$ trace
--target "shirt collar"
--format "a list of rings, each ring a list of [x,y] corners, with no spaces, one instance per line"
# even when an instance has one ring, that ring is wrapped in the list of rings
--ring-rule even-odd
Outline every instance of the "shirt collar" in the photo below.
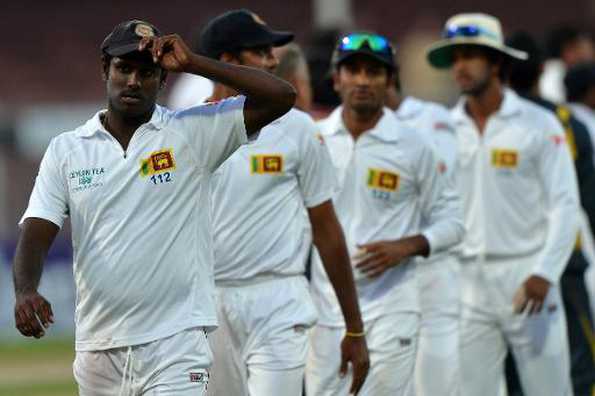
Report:
[[[392,111],[388,108],[383,108],[383,114],[375,126],[371,129],[365,132],[364,135],[368,135],[387,142],[393,142],[398,140],[398,129],[397,120]],[[342,113],[343,107],[339,105],[331,114],[324,123],[323,134],[327,135],[350,134],[343,122]]]
[[[104,109],[97,112],[91,119],[86,122],[78,132],[79,137],[88,138],[93,136],[97,133],[109,133],[103,125],[100,117],[108,110]],[[143,125],[151,129],[159,130],[163,127],[166,109],[161,106],[156,105],[152,115],[149,121]]]
[[[515,92],[508,88],[504,88],[503,95],[504,93],[502,104],[494,116],[502,118],[508,118],[513,117],[521,113],[520,98]],[[453,110],[453,118],[455,122],[463,122],[470,119],[470,118],[465,109],[465,105],[467,98],[466,96],[462,96],[457,103]]]

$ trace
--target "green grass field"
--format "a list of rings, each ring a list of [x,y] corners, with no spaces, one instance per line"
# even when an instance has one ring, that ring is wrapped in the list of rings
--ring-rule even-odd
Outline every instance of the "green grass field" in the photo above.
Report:
[[[74,339],[55,339],[39,340],[25,339],[9,343],[0,342],[0,396],[70,396],[77,395],[77,390],[72,373],[72,364],[74,357]]]

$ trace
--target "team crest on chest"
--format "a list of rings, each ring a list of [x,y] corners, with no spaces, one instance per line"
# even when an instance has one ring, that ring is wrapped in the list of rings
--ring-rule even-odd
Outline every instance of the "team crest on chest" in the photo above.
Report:
[[[367,186],[370,188],[389,192],[393,192],[397,190],[399,186],[399,179],[400,179],[398,174],[390,171],[380,169],[368,168]]]
[[[499,168],[512,169],[518,166],[519,155],[517,150],[505,149],[493,149],[492,151],[491,162],[494,167]]]
[[[284,166],[283,156],[279,154],[264,154],[260,155],[252,155],[250,162],[251,174],[279,174],[283,172],[283,164]]]
[[[164,149],[151,153],[149,157],[141,160],[140,173],[142,177],[150,176],[168,171],[174,170],[176,167],[173,151],[172,149]]]

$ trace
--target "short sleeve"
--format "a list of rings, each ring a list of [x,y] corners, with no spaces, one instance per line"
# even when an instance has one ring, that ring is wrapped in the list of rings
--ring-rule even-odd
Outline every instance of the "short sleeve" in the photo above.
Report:
[[[217,168],[241,145],[247,142],[247,133],[245,127],[243,111],[245,99],[243,95],[212,103],[206,104],[190,108],[174,113],[173,120],[178,126],[182,133],[186,134],[195,150],[200,166],[212,172]]]
[[[61,228],[65,219],[68,215],[68,191],[65,178],[61,172],[60,159],[60,155],[56,151],[56,145],[54,139],[44,154],[29,202],[28,206],[18,225],[21,225],[28,218],[39,218],[47,220],[55,224]]]
[[[301,154],[298,171],[298,175],[299,183],[304,201],[306,207],[310,208],[319,205],[328,200],[332,199],[337,187],[334,169],[330,156],[323,137],[313,120],[307,116],[304,117],[300,151]]]

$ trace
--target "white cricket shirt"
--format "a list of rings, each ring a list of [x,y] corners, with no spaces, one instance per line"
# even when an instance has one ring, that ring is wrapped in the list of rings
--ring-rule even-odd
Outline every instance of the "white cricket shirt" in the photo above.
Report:
[[[462,216],[460,199],[456,190],[456,175],[457,141],[455,130],[449,110],[443,106],[436,103],[408,96],[403,99],[395,113],[398,119],[417,133],[422,133],[433,145],[440,160],[439,169],[447,175],[449,193],[458,198],[448,202],[453,206],[450,210],[457,211]],[[433,254],[426,259],[420,257],[418,269],[422,274],[441,266],[447,271],[446,265],[456,259],[452,254],[452,248],[449,252],[442,252],[442,254]],[[431,290],[420,290],[424,293],[431,293]]]
[[[447,249],[460,241],[464,232],[460,213],[451,211],[451,201],[457,199],[447,192],[444,174],[439,171],[439,160],[432,146],[422,135],[411,130],[399,121],[389,109],[384,109],[384,114],[374,128],[363,134],[355,142],[342,122],[342,107],[338,107],[327,119],[318,122],[337,173],[340,190],[333,199],[338,217],[344,231],[349,252],[352,257],[356,254],[358,244],[387,240],[394,240],[422,233],[428,240],[433,254]],[[354,273],[363,319],[367,321],[388,313],[405,311],[418,312],[419,308],[415,269],[412,258],[388,270],[381,276],[372,280],[364,276],[355,268]],[[337,299],[316,253],[313,260],[312,287],[313,297],[319,312],[319,324],[329,326],[345,326]],[[428,226],[422,228],[422,220]]]
[[[581,122],[586,126],[590,136],[593,147],[595,147],[595,111],[587,106],[581,103],[573,102],[568,104],[574,116]],[[594,154],[594,163],[595,161],[595,152]]]
[[[553,283],[557,283],[571,253],[578,229],[579,199],[576,177],[571,155],[565,140],[564,130],[554,114],[520,97],[510,89],[505,89],[504,98],[499,110],[488,119],[482,137],[465,109],[465,98],[461,99],[452,112],[459,142],[457,178],[465,215],[466,237],[463,244],[463,257],[504,258],[538,253],[540,258],[536,263],[532,273],[543,277]]]
[[[243,115],[244,96],[175,113],[157,105],[149,122],[140,126],[135,132],[126,151],[102,125],[98,113],[84,125],[71,132],[63,133],[52,140],[42,161],[28,207],[21,221],[33,217],[45,219],[61,227],[68,215],[72,225],[73,267],[76,290],[76,349],[80,351],[101,350],[145,343],[172,335],[187,328],[203,326],[211,328],[217,325],[214,301],[209,192],[210,174],[241,144],[247,141]]]
[[[214,174],[212,192],[215,263],[215,278],[217,282],[225,282],[247,280],[261,276],[303,274],[312,239],[310,222],[306,209],[320,204],[331,199],[336,187],[333,167],[323,140],[314,121],[307,114],[297,110],[292,110],[284,116],[263,128],[256,140],[238,149]]]

